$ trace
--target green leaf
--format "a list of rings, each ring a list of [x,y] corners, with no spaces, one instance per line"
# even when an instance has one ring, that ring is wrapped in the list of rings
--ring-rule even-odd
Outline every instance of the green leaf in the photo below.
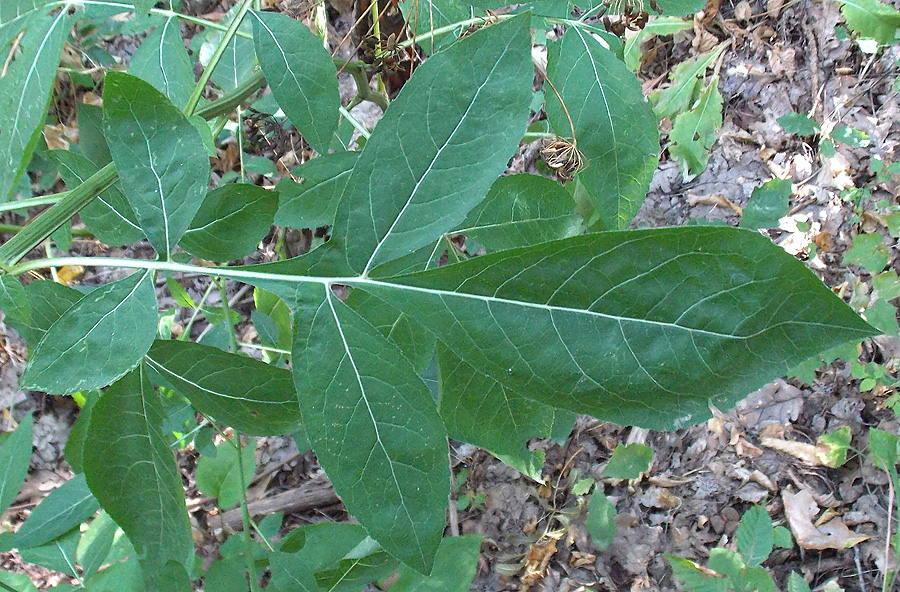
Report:
[[[847,452],[849,448],[851,439],[851,432],[849,426],[844,426],[828,434],[824,434],[817,439],[816,446],[816,455],[824,466],[831,468],[839,467],[846,463],[847,457]]]
[[[164,384],[189,399],[194,407],[203,413],[214,417],[244,433],[260,436],[289,434],[300,427],[300,414],[290,372],[247,357],[228,353],[212,347],[182,341],[156,340],[147,355],[147,364]]]
[[[891,473],[895,480],[897,474],[895,468],[898,462],[898,436],[889,432],[873,428],[870,428],[869,434],[870,438],[869,445],[872,456],[873,464],[880,469]]]
[[[82,566],[82,575],[85,580],[89,579],[103,564],[110,552],[118,526],[105,511],[101,511],[88,527],[80,540],[77,551],[77,563]]]
[[[52,540],[78,526],[99,510],[99,504],[88,488],[83,474],[78,474],[51,492],[32,512],[16,532],[15,546],[20,549],[39,546]]]
[[[172,453],[161,430],[163,409],[141,365],[110,387],[94,407],[84,453],[84,466],[88,485],[102,506],[124,531],[133,545],[140,563],[148,592],[157,591],[157,577],[169,559],[188,566],[193,563],[194,549],[180,476]]]
[[[143,271],[105,285],[84,296],[63,314],[47,331],[33,352],[22,378],[23,388],[57,394],[70,394],[80,391],[101,388],[120,378],[136,366],[150,347],[156,332],[157,305],[154,285],[150,271]]]
[[[643,473],[649,470],[653,459],[653,450],[648,446],[641,444],[631,444],[627,445],[618,444],[603,472],[603,477],[617,479],[637,479]]]
[[[891,43],[900,24],[900,12],[895,8],[878,0],[840,0],[841,10],[849,28],[861,37],[874,39],[881,44]]]
[[[792,192],[792,184],[790,179],[773,178],[759,187],[755,188],[743,212],[740,222],[740,227],[755,230],[761,228],[778,228],[780,219],[788,214],[789,206],[789,199]]]
[[[788,549],[792,549],[794,546],[793,539],[790,530],[783,526],[776,526],[773,531],[774,537],[774,545],[779,548]]]
[[[17,45],[20,52],[10,64],[4,67],[4,74],[0,81],[0,128],[4,137],[0,144],[0,202],[6,202],[14,192],[38,143],[48,110],[61,52],[72,22],[66,10],[60,10],[56,14],[30,19],[28,29]],[[40,6],[25,1],[19,8]],[[9,19],[15,18],[16,13],[9,12]]]
[[[210,167],[207,153],[199,133],[183,114],[161,93],[139,78],[122,73],[110,72],[106,77],[103,96],[106,136],[125,194],[152,246],[162,257],[168,257],[186,230],[201,204],[206,193]]]
[[[799,573],[792,571],[788,580],[788,592],[811,592],[809,585]]]
[[[79,102],[77,110],[77,123],[79,130],[79,142],[83,155],[87,158],[97,167],[101,167],[113,160],[104,135],[103,124],[103,110],[100,106]]]
[[[817,122],[807,114],[794,112],[790,112],[776,119],[785,132],[802,136],[808,136],[819,133],[821,129]]]
[[[241,258],[255,251],[258,244],[270,230],[279,201],[272,191],[250,184],[229,184],[208,193],[180,242],[182,247],[195,256],[212,261],[227,261]]]
[[[772,521],[765,507],[760,505],[754,505],[743,514],[737,528],[736,537],[737,548],[747,565],[751,566],[757,566],[767,559],[771,553],[774,545],[774,529]]]
[[[262,70],[278,104],[303,137],[320,153],[324,153],[330,144],[338,126],[338,110],[340,103],[335,67],[329,52],[304,23],[282,14],[253,11],[253,35],[257,54]]]
[[[88,589],[92,592],[145,592],[141,569],[137,559],[133,556],[123,562],[118,562],[98,573],[86,584]],[[160,573],[161,583],[165,575]],[[160,592],[167,592],[164,588],[160,587]],[[70,592],[78,592],[78,587]]]
[[[742,590],[738,583],[742,578],[742,573],[747,567],[742,558],[739,554],[729,549],[721,548],[715,548],[710,551],[709,562],[709,568],[721,574],[726,575],[732,580],[731,583],[736,590]]]
[[[630,70],[637,71],[640,66],[640,51],[641,43],[655,35],[662,36],[672,35],[683,30],[692,29],[692,21],[674,16],[660,16],[651,18],[644,28],[635,35],[626,40],[623,59]]]
[[[897,273],[892,270],[891,270],[872,276],[873,288],[883,300],[891,300],[900,297],[900,278]]]
[[[20,556],[26,562],[36,564],[51,570],[61,572],[76,577],[75,564],[77,547],[80,537],[79,529],[75,528],[64,535],[45,545],[19,550]]]
[[[867,308],[862,314],[865,320],[885,334],[896,336],[898,335],[897,308],[882,298],[879,298],[870,302]]]
[[[439,269],[394,278],[341,280],[378,296],[418,321],[466,362],[524,396],[552,406],[624,424],[634,424],[655,429],[670,429],[708,418],[710,402],[724,409],[821,349],[873,334],[872,330],[798,261],[758,233],[723,227],[688,227],[597,233],[491,254]]]
[[[578,176],[591,198],[603,224],[609,229],[619,229],[627,227],[645,199],[653,173],[656,168],[659,149],[657,123],[643,95],[640,84],[624,63],[591,36],[576,28],[570,28],[561,42],[549,45],[547,72],[565,104],[564,108],[555,92],[546,92],[546,108],[553,130],[561,136],[570,137],[572,132],[565,109],[572,120],[578,147],[590,163]]]
[[[132,56],[128,72],[148,83],[165,95],[178,109],[184,109],[191,95],[194,85],[194,73],[192,64],[181,36],[178,18],[170,17],[146,37]]]
[[[16,329],[27,342],[34,344],[40,337],[39,333],[31,331],[31,308],[25,288],[18,279],[12,276],[5,274],[0,276],[0,307],[4,312],[4,323]]]
[[[468,592],[475,575],[482,541],[481,535],[468,535],[442,539],[439,549],[435,558],[434,567],[430,576],[424,576],[401,564],[399,568],[399,576],[390,589],[394,592]]]
[[[30,411],[21,421],[16,429],[5,441],[0,449],[0,513],[5,512],[17,495],[27,475],[31,457],[33,433],[33,415]]]
[[[249,78],[256,65],[256,54],[253,40],[236,34],[229,43],[226,50],[212,74],[211,79],[225,91],[230,92],[234,90]],[[213,29],[207,29],[204,43],[200,50],[200,60],[206,68],[209,57],[224,37],[224,32]],[[226,26],[232,23],[239,7],[236,3],[219,23]],[[252,35],[252,28],[248,20],[244,19],[237,30]]]
[[[668,148],[671,155],[681,161],[682,169],[690,175],[696,175],[702,172],[707,166],[710,150],[717,139],[717,133],[722,124],[722,98],[718,88],[718,76],[713,76],[690,111],[680,114],[675,118],[673,128],[669,135],[672,145]]]
[[[528,451],[527,444],[531,438],[550,438],[554,416],[553,409],[546,405],[527,399],[471,366],[452,353],[447,347],[442,345],[438,349],[440,388],[440,413],[449,434],[454,439],[474,444],[487,450],[514,468],[536,481],[540,481],[544,458],[543,451]]]
[[[615,520],[616,511],[615,507],[608,499],[598,484],[591,498],[588,507],[588,514],[585,526],[595,546],[602,551],[609,547],[613,542],[617,528]]]
[[[533,69],[530,59],[529,15],[525,14],[478,31],[425,61],[392,103],[374,130],[348,180],[337,212],[332,242],[341,242],[343,256],[350,268],[365,275],[376,265],[402,256],[433,242],[436,237],[456,227],[483,198],[493,181],[503,172],[525,130],[529,111]]]
[[[24,309],[17,309],[15,319],[7,315],[5,322],[16,329],[32,348],[36,347],[47,330],[72,306],[85,295],[80,292],[51,280],[38,280],[30,283],[24,288],[28,301],[28,318],[17,316],[25,314]],[[0,307],[4,307],[2,295],[0,297]]]
[[[255,440],[241,448],[241,458],[239,458],[234,443],[226,441],[216,446],[216,455],[212,457],[202,457],[198,463],[196,478],[197,488],[201,493],[218,498],[218,506],[224,510],[234,507],[243,499],[244,492],[249,485],[254,475],[256,465],[254,458],[256,447]],[[241,478],[240,463],[243,462],[243,481]]]
[[[846,145],[861,148],[871,146],[871,141],[868,134],[854,127],[841,125],[835,128],[831,134],[831,138]]]
[[[726,46],[722,45],[711,51],[682,62],[675,67],[670,75],[671,84],[663,90],[651,93],[650,97],[654,105],[654,112],[659,119],[670,118],[689,109],[694,97],[699,81],[698,77],[703,76],[707,68],[711,67]]]
[[[581,233],[582,218],[574,213],[574,202],[565,189],[555,181],[534,175],[518,174],[499,178],[491,187],[484,201],[473,209],[455,232],[464,235],[482,245],[489,251],[501,250],[540,243]]]
[[[118,185],[114,185],[104,191],[78,212],[87,227],[105,244],[114,246],[130,244],[144,238],[144,233],[137,221],[136,215]],[[70,150],[52,150],[47,154],[57,162],[60,175],[70,190],[78,186],[99,170],[97,166],[85,157]]]
[[[679,16],[686,16],[703,10],[706,5],[705,0],[658,0],[657,4],[664,15]]]
[[[281,543],[281,548],[271,555],[270,560],[273,585],[279,590],[298,590],[302,592],[317,592],[319,588],[314,573],[334,566],[366,538],[365,530],[359,525],[347,523],[322,522],[310,525],[306,525],[292,531]]]
[[[388,552],[419,572],[429,573],[444,529],[446,500],[449,493],[449,468],[446,436],[429,391],[401,352],[358,314],[335,298],[329,287],[312,287],[297,296],[300,306],[295,312],[295,330],[292,365],[304,425],[316,455],[349,511]],[[353,434],[353,446],[347,447],[347,434]]]
[[[221,592],[246,592],[248,588],[247,584],[246,569],[246,560],[242,557],[232,557],[228,558],[216,560],[212,562],[204,578],[204,588]]]
[[[38,592],[38,589],[34,585],[28,575],[23,573],[13,573],[4,571],[0,571],[0,582],[12,588],[9,588],[15,592]]]
[[[296,228],[316,228],[334,223],[335,212],[347,180],[359,156],[357,152],[338,152],[321,155],[297,167],[292,171],[294,176],[302,178],[299,184],[287,178],[278,183],[279,204],[274,220],[274,224]]]
[[[367,584],[390,576],[397,570],[398,562],[389,555],[372,538],[367,538],[335,565],[316,574],[316,579],[319,587],[330,592],[358,592]]]
[[[280,298],[274,294],[257,287],[254,291],[254,303],[256,311],[268,315],[274,322],[278,330],[278,341],[271,344],[281,349],[290,349],[292,341],[292,336],[290,315],[290,311],[285,302]]]
[[[741,573],[739,578],[732,578],[735,589],[744,592],[778,592],[772,577],[764,567],[758,566],[752,566],[744,569]]]
[[[887,265],[890,258],[887,247],[881,234],[877,232],[870,234],[859,234],[853,237],[852,247],[845,252],[843,260],[844,264],[856,263],[871,272],[877,273],[884,269]]]

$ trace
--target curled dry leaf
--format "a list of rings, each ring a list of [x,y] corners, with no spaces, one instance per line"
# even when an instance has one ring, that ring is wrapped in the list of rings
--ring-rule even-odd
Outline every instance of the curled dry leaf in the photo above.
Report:
[[[534,543],[530,548],[527,555],[527,562],[521,580],[522,590],[527,590],[535,583],[542,579],[551,560],[557,551],[557,543],[555,539],[546,539]]]
[[[794,537],[800,547],[807,550],[842,549],[850,548],[870,537],[853,533],[840,518],[834,518],[820,525],[816,525],[814,521],[819,509],[812,495],[805,489],[795,494],[788,491],[782,492],[785,514]]]

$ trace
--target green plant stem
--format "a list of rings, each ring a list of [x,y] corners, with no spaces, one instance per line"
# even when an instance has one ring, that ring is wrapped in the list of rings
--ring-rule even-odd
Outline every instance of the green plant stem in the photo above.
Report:
[[[191,329],[202,308],[215,285],[213,282],[210,282],[200,301],[194,309],[191,317],[179,336],[176,340],[180,341],[184,341],[189,337]]]
[[[235,35],[242,22],[244,17],[252,6],[252,0],[243,0],[237,12],[228,27],[206,66],[201,74],[185,107],[184,112],[186,116],[190,116],[194,114],[203,92],[213,72],[226,51],[228,46]]]
[[[0,223],[0,233],[7,234],[16,234],[24,230],[25,226]],[[80,228],[71,230],[73,236],[90,238],[95,236],[90,230]]]
[[[113,163],[109,163],[71,191],[46,197],[59,200],[55,205],[43,213],[14,237],[0,247],[0,269],[6,270],[15,264],[30,251],[44,240],[63,223],[68,220],[89,203],[94,197],[113,184],[118,177]],[[197,110],[195,114],[208,120],[228,112],[259,88],[264,81],[263,72],[258,71],[240,86],[227,95]]]
[[[284,355],[290,356],[291,352],[287,350],[247,342],[239,342],[238,345],[245,348],[252,349]]]
[[[245,547],[246,563],[249,583],[251,592],[257,592],[256,574],[255,565],[253,558],[253,549],[252,540],[250,534],[250,518],[246,493],[246,489],[243,485],[249,482],[245,477],[245,470],[243,460],[242,449],[239,432],[236,436],[234,444],[237,449],[238,461],[238,465],[240,476],[240,481],[243,489],[241,503],[243,530],[243,536]],[[223,298],[224,302],[228,298]]]
[[[368,139],[371,134],[346,108],[340,106],[339,110],[340,114],[351,123],[351,124],[364,138]]]
[[[113,184],[117,178],[114,164],[109,163],[74,189],[66,194],[59,202],[38,217],[8,241],[0,247],[0,267],[7,269],[14,264],[91,201],[94,197]]]
[[[0,204],[0,212],[12,211],[45,205],[53,205],[57,203],[66,196],[70,192],[65,192],[15,201],[3,204]]]
[[[223,311],[224,310],[226,321],[229,326],[229,341],[230,353],[238,353],[238,346],[236,337],[234,331],[234,327],[231,323],[230,307],[228,303],[227,286],[227,280],[220,278],[214,278],[214,282],[218,285],[220,291]]]

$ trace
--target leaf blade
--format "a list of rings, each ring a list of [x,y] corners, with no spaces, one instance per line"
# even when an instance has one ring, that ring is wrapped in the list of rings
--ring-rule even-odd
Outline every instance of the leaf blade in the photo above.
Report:
[[[55,489],[37,506],[15,533],[15,546],[21,549],[42,545],[64,534],[92,516],[99,508],[99,504],[88,488],[83,474],[78,474]]]
[[[33,415],[30,411],[22,420],[19,425],[0,448],[0,512],[5,512],[17,495],[27,475],[30,462],[33,436]]]
[[[178,109],[184,109],[191,95],[194,84],[194,74],[192,65],[181,36],[178,18],[170,17],[146,37],[134,53],[129,68],[129,73],[149,83],[167,97]]]
[[[120,280],[103,286],[84,296],[63,314],[46,332],[36,347],[22,378],[23,388],[68,395],[82,390],[99,389],[113,382],[134,368],[150,347],[156,331],[156,316],[157,306],[154,286],[149,272],[139,272]],[[91,368],[92,372],[84,372],[84,368]]]
[[[137,552],[148,591],[157,590],[157,578],[167,561],[172,560],[187,566],[193,559],[194,551],[181,481],[172,453],[166,444],[161,430],[163,411],[142,367],[138,367],[109,388],[94,407],[84,452],[84,467],[88,485],[105,510],[124,531]]]

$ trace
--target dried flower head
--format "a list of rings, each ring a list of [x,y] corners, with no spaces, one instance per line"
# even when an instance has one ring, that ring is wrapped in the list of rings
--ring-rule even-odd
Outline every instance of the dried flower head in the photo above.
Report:
[[[541,151],[541,153],[547,165],[560,179],[567,180],[572,180],[576,174],[585,169],[588,165],[588,161],[577,147],[574,142],[564,139],[558,138],[556,139],[547,141]]]

